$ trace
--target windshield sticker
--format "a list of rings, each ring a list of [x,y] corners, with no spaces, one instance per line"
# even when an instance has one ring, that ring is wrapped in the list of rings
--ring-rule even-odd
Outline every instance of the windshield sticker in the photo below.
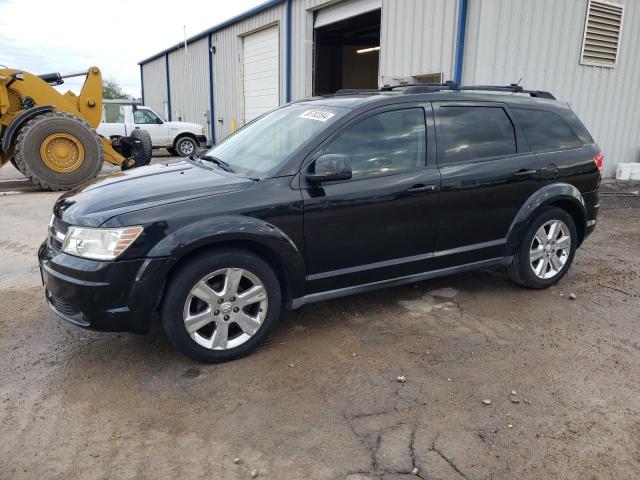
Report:
[[[334,116],[334,113],[318,110],[309,110],[300,115],[300,118],[315,120],[325,122]]]

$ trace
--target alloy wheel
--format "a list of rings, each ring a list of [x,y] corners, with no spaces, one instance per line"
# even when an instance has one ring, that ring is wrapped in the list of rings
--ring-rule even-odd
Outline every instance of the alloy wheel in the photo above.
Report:
[[[550,220],[540,227],[533,238],[530,246],[529,261],[532,270],[537,277],[543,279],[549,279],[555,277],[563,268],[569,258],[571,249],[571,236],[570,231],[566,224],[559,220]]]
[[[184,141],[180,143],[179,148],[181,153],[186,156],[194,153],[194,145],[189,141]]]
[[[183,319],[186,330],[194,341],[205,348],[215,350],[228,350],[244,344],[260,329],[266,317],[268,305],[268,296],[265,286],[257,276],[247,270],[239,268],[226,268],[214,272],[202,278],[191,290],[186,300],[183,311]]]

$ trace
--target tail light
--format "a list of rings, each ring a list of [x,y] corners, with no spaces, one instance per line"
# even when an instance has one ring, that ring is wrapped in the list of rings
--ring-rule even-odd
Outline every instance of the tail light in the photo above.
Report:
[[[600,173],[602,173],[603,163],[603,155],[601,151],[594,156],[594,162],[596,165]]]

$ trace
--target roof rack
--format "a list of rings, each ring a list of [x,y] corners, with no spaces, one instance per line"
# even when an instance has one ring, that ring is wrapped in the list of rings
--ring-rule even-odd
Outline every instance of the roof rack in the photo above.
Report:
[[[502,92],[506,92],[527,94],[532,97],[549,99],[553,100],[557,99],[550,92],[541,90],[527,90],[518,84],[511,84],[506,86],[479,85],[463,86],[459,86],[457,90],[491,91]]]
[[[459,86],[453,81],[447,81],[442,83],[423,83],[403,84],[391,86],[392,85],[385,85],[379,89],[382,91],[391,91],[398,88],[407,88],[403,93],[407,94],[411,92],[416,93],[428,93],[421,90],[427,89],[430,91],[438,91],[447,89],[452,90],[456,89]],[[419,92],[416,90],[420,90]]]
[[[454,90],[457,86],[456,82],[449,81],[442,83],[414,83],[410,84],[388,85],[388,84],[378,89],[356,89],[352,88],[346,89],[340,89],[335,92],[335,95],[341,95],[362,94],[371,93],[390,92],[399,89],[405,88],[404,94],[415,93],[430,93],[448,89]]]
[[[344,95],[364,93],[388,92],[403,88],[404,89],[402,93],[406,95],[410,94],[431,93],[448,90],[453,91],[482,91],[505,92],[527,94],[532,97],[550,99],[554,100],[556,99],[550,92],[541,90],[527,90],[518,84],[512,84],[504,86],[496,85],[475,85],[461,86],[451,80],[443,83],[422,83],[394,85],[385,85],[379,89],[342,89],[337,91],[335,95]]]
[[[376,93],[381,91],[383,89],[365,89],[350,88],[346,89],[340,89],[335,92],[335,95],[348,95],[366,93]]]

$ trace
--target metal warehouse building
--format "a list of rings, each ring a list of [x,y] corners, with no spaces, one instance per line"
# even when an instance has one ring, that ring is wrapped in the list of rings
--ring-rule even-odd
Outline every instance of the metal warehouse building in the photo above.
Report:
[[[640,1],[634,0],[410,0],[272,0],[201,33],[140,62],[143,102],[168,118],[207,124],[212,138],[218,141],[260,114],[288,101],[333,92],[340,88],[374,88],[386,84],[428,82],[452,79],[467,85],[522,83],[526,88],[550,90],[558,99],[569,102],[605,151],[604,175],[613,176],[617,162],[640,162]]]

